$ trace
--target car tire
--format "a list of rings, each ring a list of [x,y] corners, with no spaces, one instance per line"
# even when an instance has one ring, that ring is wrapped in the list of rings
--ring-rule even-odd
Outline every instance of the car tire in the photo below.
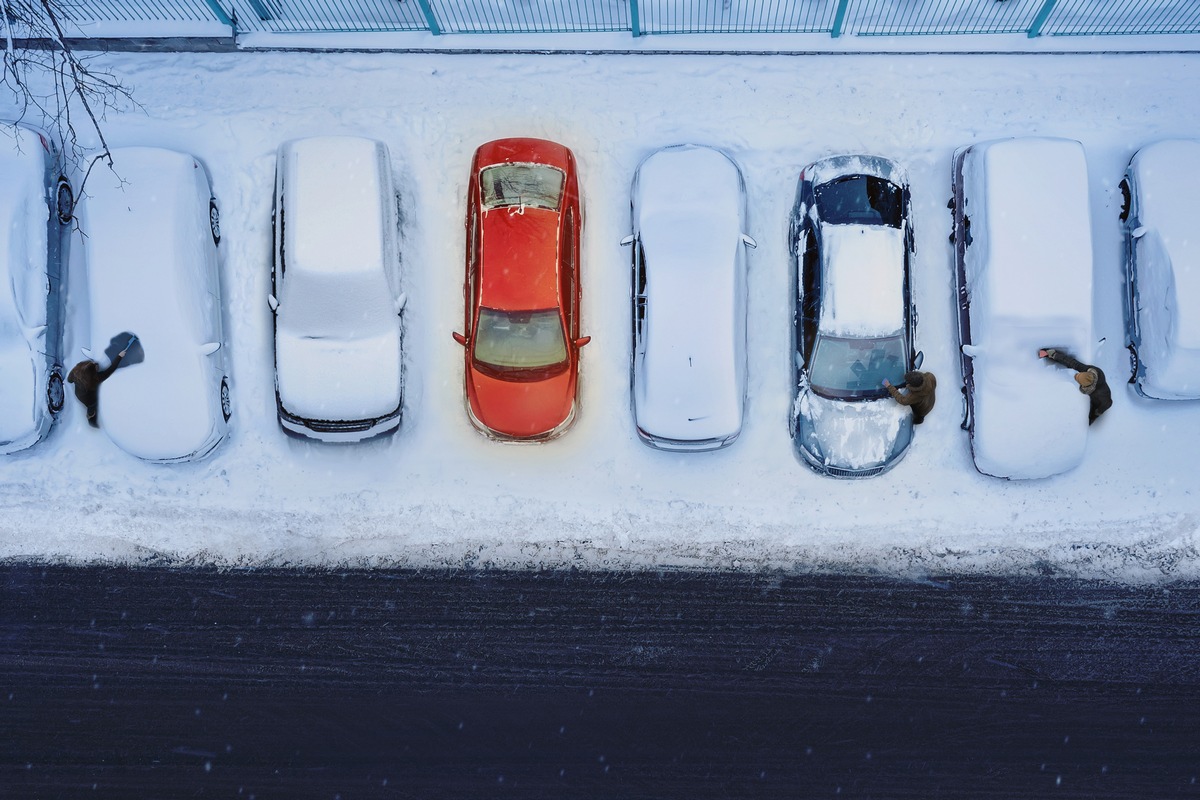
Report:
[[[57,415],[63,409],[65,402],[65,390],[61,368],[56,366],[51,372],[47,380],[46,394],[47,408],[52,415]]]
[[[1127,347],[1129,351],[1130,359],[1130,377],[1128,383],[1131,384],[1135,384],[1138,376],[1139,363],[1139,359],[1137,351],[1133,344],[1129,344]]]
[[[219,245],[221,238],[220,224],[218,207],[213,199],[210,199],[209,210],[209,217],[210,229],[214,243],[214,245]]]
[[[225,422],[229,422],[232,415],[232,409],[228,378],[223,378],[221,384],[219,396],[222,414]]]
[[[1124,179],[1118,184],[1122,195],[1122,205],[1119,220],[1122,222],[1127,222],[1131,207],[1131,192],[1128,180]]]
[[[56,211],[60,224],[67,225],[73,220],[74,202],[73,192],[69,183],[65,177],[60,176],[57,183],[55,202],[56,204]]]

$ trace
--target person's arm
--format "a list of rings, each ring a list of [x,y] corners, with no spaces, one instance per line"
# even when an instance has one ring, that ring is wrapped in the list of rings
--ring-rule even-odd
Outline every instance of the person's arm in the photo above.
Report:
[[[98,382],[102,382],[112,375],[118,367],[126,352],[125,350],[122,350],[114,357],[109,367],[106,369],[98,373]]]
[[[899,391],[895,386],[891,384],[889,380],[885,379],[883,382],[883,386],[894,399],[903,405],[910,405],[911,401],[909,397]]]
[[[1080,372],[1086,371],[1087,366],[1072,356],[1065,352],[1053,349],[1046,349],[1046,358]]]

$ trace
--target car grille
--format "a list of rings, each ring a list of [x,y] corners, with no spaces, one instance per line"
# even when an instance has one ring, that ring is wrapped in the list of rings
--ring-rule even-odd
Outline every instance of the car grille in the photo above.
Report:
[[[866,470],[847,470],[829,466],[822,467],[828,475],[835,477],[848,478],[862,478],[874,476],[880,474],[886,470],[887,466],[886,465]]]

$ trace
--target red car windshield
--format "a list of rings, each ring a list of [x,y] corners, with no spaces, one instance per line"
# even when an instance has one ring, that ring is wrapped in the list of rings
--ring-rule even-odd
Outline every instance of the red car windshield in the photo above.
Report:
[[[565,177],[561,170],[547,165],[528,163],[512,163],[484,168],[479,176],[484,210],[514,207],[533,207],[556,211],[560,208]]]
[[[558,309],[514,312],[481,307],[474,342],[474,361],[483,373],[507,380],[540,380],[557,374],[567,369],[567,351],[565,335]]]

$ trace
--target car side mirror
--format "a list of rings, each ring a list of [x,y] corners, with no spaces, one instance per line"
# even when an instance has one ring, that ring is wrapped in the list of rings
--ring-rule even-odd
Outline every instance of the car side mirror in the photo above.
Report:
[[[620,246],[628,246],[633,244],[635,240],[635,236],[631,234],[623,238],[620,242]]]
[[[395,301],[395,310],[398,315],[402,313],[407,303],[407,296],[405,293],[401,293],[399,297]]]
[[[452,335],[453,339],[459,344],[465,347],[468,343],[468,338],[462,334],[457,332],[453,332]]]
[[[93,356],[93,352],[90,348],[84,347],[80,349],[82,354],[86,359],[94,360]]]
[[[222,346],[220,342],[208,342],[200,347],[201,354],[207,356],[216,353]]]
[[[755,240],[744,232],[741,236],[741,241],[747,246],[753,249],[757,249],[757,244]]]
[[[976,358],[979,352],[978,347],[971,345],[964,345],[961,347],[961,351],[967,358]]]
[[[924,357],[923,351],[918,351],[915,355],[913,361],[913,370],[919,370],[923,363]]]
[[[267,302],[270,309],[273,313],[277,312],[279,305],[279,301],[273,294],[268,296]]]
[[[592,336],[585,336],[575,340],[575,345],[577,348],[581,348],[586,345],[591,341]]]
[[[1148,232],[1148,228],[1145,226],[1140,226],[1133,230],[1131,235],[1135,239],[1139,239],[1143,237]]]

